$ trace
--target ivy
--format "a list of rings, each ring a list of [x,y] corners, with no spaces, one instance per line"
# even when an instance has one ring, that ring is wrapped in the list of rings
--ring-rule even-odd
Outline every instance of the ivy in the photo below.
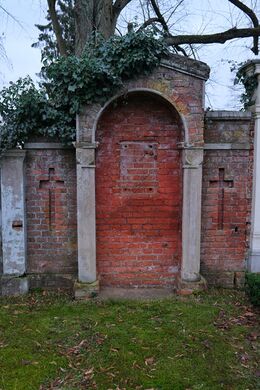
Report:
[[[243,105],[244,109],[247,109],[255,103],[253,99],[254,93],[256,89],[258,84],[256,75],[250,75],[242,68],[237,72],[236,77],[234,81],[234,84],[241,84],[244,86],[245,92],[242,93],[240,100]]]
[[[155,38],[151,32],[142,32],[136,33],[132,32],[122,37],[115,36],[105,42],[101,37],[96,37],[87,45],[82,57],[71,55],[67,57],[61,57],[42,68],[42,81],[38,89],[30,78],[20,79],[15,83],[10,83],[9,87],[3,89],[0,94],[0,113],[2,120],[0,127],[0,151],[19,146],[21,147],[32,135],[42,135],[58,139],[65,144],[70,144],[75,138],[75,118],[81,106],[98,102],[103,103],[115,94],[123,86],[123,82],[141,75],[146,75],[159,65],[161,58],[167,54],[167,50],[161,41]]]
[[[256,75],[252,75],[247,72],[243,66],[248,62],[237,63],[236,61],[229,61],[230,65],[231,63],[231,69],[230,67],[231,72],[235,72],[236,74],[235,78],[234,79],[234,85],[236,85],[241,84],[244,88],[244,92],[241,94],[240,101],[243,105],[243,107],[245,110],[251,107],[255,103],[253,99],[254,99],[254,93],[256,89],[258,84]]]

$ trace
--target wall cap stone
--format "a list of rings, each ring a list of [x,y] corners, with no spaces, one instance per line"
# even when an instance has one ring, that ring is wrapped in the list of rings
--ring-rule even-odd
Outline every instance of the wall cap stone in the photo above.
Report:
[[[241,120],[250,121],[252,118],[253,117],[251,112],[245,111],[247,112],[239,111],[231,111],[220,110],[216,111],[209,111],[205,112],[205,119],[216,120]]]
[[[96,149],[98,146],[98,142],[91,143],[87,142],[74,142],[73,145],[76,149]]]
[[[252,145],[251,147],[250,143],[205,143],[204,148],[206,150],[248,150],[252,149]]]
[[[239,71],[244,70],[247,72],[252,73],[256,70],[256,67],[260,65],[260,59],[251,59],[253,60],[249,60],[243,65],[239,68]]]
[[[72,146],[68,146],[61,144],[63,143],[51,142],[27,142],[29,143],[25,143],[24,148],[25,150],[38,149],[72,149]]]
[[[26,154],[26,151],[21,149],[11,149],[5,152],[1,155],[1,158],[6,157],[17,157],[24,158]]]
[[[186,57],[175,54],[173,54],[166,58],[161,61],[161,66],[176,70],[182,73],[184,73],[204,80],[208,80],[210,72],[210,68],[209,67],[206,63],[199,61]]]

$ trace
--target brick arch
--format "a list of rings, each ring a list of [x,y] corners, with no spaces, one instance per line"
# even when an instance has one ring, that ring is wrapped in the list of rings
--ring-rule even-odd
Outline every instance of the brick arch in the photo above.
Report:
[[[118,286],[129,287],[133,286],[158,287],[174,285],[181,266],[182,248],[181,242],[182,238],[182,174],[181,151],[178,146],[184,136],[184,127],[178,112],[166,101],[160,96],[144,91],[134,91],[109,103],[102,112],[96,125],[96,140],[99,145],[96,156],[96,217],[97,239],[97,268],[101,284],[107,286]]]
[[[110,106],[114,104],[119,100],[123,98],[129,97],[132,95],[136,96],[138,94],[150,96],[156,98],[169,107],[169,109],[178,115],[182,128],[182,135],[181,140],[185,145],[189,145],[189,132],[185,117],[181,113],[176,106],[175,102],[160,92],[149,88],[133,88],[126,91],[121,94],[114,96],[110,99],[106,103],[97,113],[93,126],[92,131],[92,142],[95,143],[96,141],[96,133],[98,124],[102,116],[107,110]]]

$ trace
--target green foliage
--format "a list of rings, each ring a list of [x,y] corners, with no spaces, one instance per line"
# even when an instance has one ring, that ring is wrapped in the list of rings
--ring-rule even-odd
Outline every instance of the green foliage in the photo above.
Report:
[[[257,376],[257,342],[252,337],[257,331],[257,317],[254,325],[251,316],[249,323],[244,323],[243,319],[248,311],[242,292],[228,291],[224,292],[210,291],[208,293],[179,299],[173,296],[168,300],[140,301],[103,301],[97,300],[77,302],[48,293],[31,295],[21,298],[0,298],[0,315],[1,345],[0,363],[1,369],[0,388],[5,390],[54,389],[72,390],[89,389],[148,389],[179,390],[190,389],[194,390],[225,389],[234,390],[257,389],[259,384]]]
[[[254,103],[253,99],[253,95],[256,89],[258,84],[257,81],[257,77],[254,75],[250,75],[246,73],[244,68],[242,66],[246,63],[239,63],[233,62],[233,64],[231,68],[231,71],[236,71],[236,76],[234,80],[234,84],[236,85],[238,84],[242,84],[245,90],[242,94],[240,98],[240,100],[243,105],[244,109],[246,109],[253,105]]]
[[[81,57],[73,56],[61,57],[42,68],[43,81],[38,90],[29,77],[23,79],[19,79],[16,83],[12,83],[0,93],[0,114],[4,122],[0,125],[0,150],[4,150],[21,145],[32,135],[44,135],[57,138],[65,144],[71,143],[75,138],[75,117],[82,105],[98,102],[102,103],[115,94],[122,86],[124,81],[150,72],[159,64],[162,57],[167,54],[167,50],[161,41],[156,39],[151,33],[145,32],[136,33],[132,32],[122,37],[113,37],[106,42],[98,37],[86,46],[85,51]]]
[[[246,289],[250,299],[251,303],[257,306],[260,306],[260,274],[254,273],[247,273],[246,276]]]
[[[73,54],[75,45],[75,30],[74,7],[74,0],[58,0],[56,6],[57,16],[59,23],[61,27],[63,38],[66,43],[66,49],[68,54]],[[32,47],[41,49],[41,57],[43,64],[47,65],[59,57],[59,52],[57,43],[50,17],[49,11],[47,11],[47,17],[46,15],[47,24],[43,25],[36,25],[36,26],[40,32],[38,39],[38,41],[32,44]]]
[[[30,77],[23,78],[25,79],[20,79],[15,83],[11,82],[8,88],[4,88],[1,92],[0,97],[0,113],[2,118],[2,122],[0,126],[0,148],[2,152],[10,148],[19,146],[22,147],[24,142],[26,142],[30,136],[37,135],[48,136],[54,138],[59,138],[64,144],[69,143],[75,139],[75,119],[58,107],[55,106],[52,100],[48,98],[43,89],[37,89]]]

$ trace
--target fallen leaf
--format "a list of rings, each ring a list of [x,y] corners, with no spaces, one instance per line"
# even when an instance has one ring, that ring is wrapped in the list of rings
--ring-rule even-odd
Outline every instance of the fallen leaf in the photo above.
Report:
[[[154,364],[154,357],[149,357],[151,358],[146,358],[145,360],[145,364],[146,366]]]

